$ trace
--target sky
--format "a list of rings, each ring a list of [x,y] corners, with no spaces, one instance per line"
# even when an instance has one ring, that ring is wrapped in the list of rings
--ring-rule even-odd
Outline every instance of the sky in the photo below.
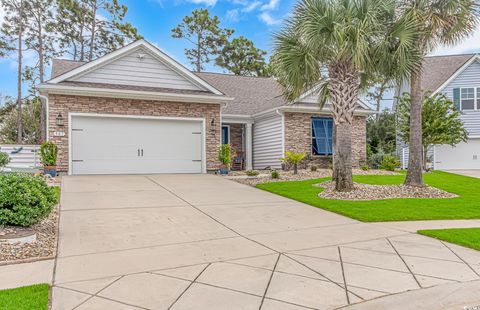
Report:
[[[271,52],[273,46],[272,39],[272,34],[281,27],[282,21],[289,16],[297,0],[120,0],[120,3],[128,5],[128,11],[126,20],[132,23],[143,37],[189,68],[193,67],[188,63],[184,55],[184,49],[189,47],[189,43],[184,40],[171,38],[171,29],[180,23],[183,17],[190,14],[192,10],[199,8],[208,8],[212,15],[218,15],[222,27],[235,29],[234,37],[242,35],[253,41],[257,47]],[[14,95],[16,88],[16,59],[13,57],[5,59],[0,59],[0,95]],[[453,47],[441,47],[431,54],[438,55],[480,52],[480,25],[473,35]],[[28,64],[34,61],[33,53],[27,53],[24,61]],[[205,68],[209,71],[222,72],[222,69],[211,65]],[[0,23],[3,18],[4,12],[0,6]]]

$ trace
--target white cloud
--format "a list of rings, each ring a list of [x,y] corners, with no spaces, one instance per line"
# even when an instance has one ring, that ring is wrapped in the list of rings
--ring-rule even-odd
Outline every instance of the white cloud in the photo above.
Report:
[[[473,34],[469,37],[463,40],[458,44],[454,46],[442,46],[436,49],[431,55],[449,55],[453,54],[472,53],[480,53],[480,24]]]
[[[240,19],[240,14],[238,9],[231,9],[233,10],[228,10],[226,13],[226,19],[229,21],[234,22],[238,22]]]
[[[277,8],[280,1],[281,0],[269,0],[269,2],[263,5],[261,8],[262,11],[269,11],[273,10]]]
[[[216,5],[217,1],[218,0],[189,0],[187,1],[195,4],[200,4],[213,7],[214,6]]]
[[[266,24],[270,26],[272,25],[276,25],[280,23],[281,23],[281,21],[280,19],[276,19],[271,16],[268,12],[263,12],[258,16],[260,20],[264,22]]]
[[[242,12],[248,13],[254,10],[260,6],[261,4],[262,3],[258,1],[254,1],[246,5],[245,6],[242,10]]]

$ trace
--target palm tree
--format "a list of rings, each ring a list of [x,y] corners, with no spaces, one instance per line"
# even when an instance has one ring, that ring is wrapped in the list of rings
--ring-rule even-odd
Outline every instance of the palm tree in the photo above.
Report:
[[[409,77],[409,73],[416,70],[419,58],[414,45],[418,37],[412,21],[402,16],[396,16],[395,0],[302,0],[294,9],[293,15],[284,27],[275,36],[275,50],[272,59],[274,74],[285,88],[285,97],[289,100],[293,100],[308,89],[318,89],[320,107],[323,107],[327,101],[331,102],[335,127],[334,156],[334,178],[337,191],[348,191],[353,189],[351,152],[352,123],[359,93],[365,89],[368,80],[379,74],[397,81]]]
[[[403,0],[400,6],[399,10],[402,14],[407,15],[416,22],[416,27],[419,34],[416,45],[423,57],[434,50],[439,45],[452,45],[471,34],[478,22],[479,10],[478,0]],[[422,151],[422,121],[421,116],[423,96],[420,83],[421,69],[411,73],[410,82],[411,108],[410,113],[409,161],[407,176],[405,181],[405,185],[420,187],[424,186],[422,171],[423,164]]]

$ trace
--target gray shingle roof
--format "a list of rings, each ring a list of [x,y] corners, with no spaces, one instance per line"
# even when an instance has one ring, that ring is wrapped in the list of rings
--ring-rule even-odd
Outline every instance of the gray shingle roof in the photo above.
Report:
[[[85,64],[87,62],[69,60],[59,59],[53,59],[52,63],[51,78],[52,79],[70,71]]]
[[[461,55],[436,56],[426,57],[425,59],[424,66],[422,74],[421,83],[421,87],[423,91],[435,91],[446,81],[475,54],[465,54]]]

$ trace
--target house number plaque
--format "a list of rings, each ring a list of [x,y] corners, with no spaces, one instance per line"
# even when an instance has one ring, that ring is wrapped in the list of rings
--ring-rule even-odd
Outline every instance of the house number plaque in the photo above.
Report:
[[[54,136],[58,137],[62,137],[65,136],[65,132],[59,131],[55,132],[54,131]]]

